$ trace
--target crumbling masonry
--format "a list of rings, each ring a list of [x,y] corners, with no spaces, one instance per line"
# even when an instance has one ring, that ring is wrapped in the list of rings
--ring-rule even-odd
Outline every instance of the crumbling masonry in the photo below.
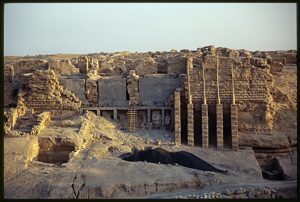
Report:
[[[205,148],[212,147],[219,149],[231,149],[238,150],[240,134],[271,134],[273,126],[272,122],[274,116],[270,102],[272,98],[270,91],[274,74],[281,71],[285,63],[295,63],[295,53],[289,53],[281,57],[272,52],[256,53],[242,50],[238,51],[210,46],[193,51],[183,50],[179,52],[133,53],[99,54],[79,57],[66,60],[54,60],[49,61],[37,59],[25,60],[5,64],[5,73],[4,85],[6,89],[4,102],[6,108],[18,108],[18,99],[22,99],[23,105],[32,113],[52,112],[53,118],[58,117],[66,112],[78,114],[87,111],[93,111],[99,116],[103,116],[120,122],[128,132],[134,133],[140,129],[164,129],[174,131],[174,142],[178,145],[185,144],[191,146],[197,146]],[[256,119],[259,117],[258,121],[248,122],[249,119]],[[6,112],[8,118],[10,112]]]

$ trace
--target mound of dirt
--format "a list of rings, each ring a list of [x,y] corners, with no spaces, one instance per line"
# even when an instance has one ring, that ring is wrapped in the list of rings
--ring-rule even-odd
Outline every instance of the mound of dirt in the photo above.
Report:
[[[182,166],[199,170],[208,171],[218,172],[220,173],[227,174],[227,171],[226,171],[216,168],[207,162],[203,160],[189,152],[184,151],[174,152],[169,152],[166,150],[162,148],[158,148],[152,149],[153,148],[148,148],[148,149],[140,151],[136,150],[131,154],[125,154],[121,155],[121,159],[128,161],[145,161],[153,163],[169,164],[173,165],[177,164]]]

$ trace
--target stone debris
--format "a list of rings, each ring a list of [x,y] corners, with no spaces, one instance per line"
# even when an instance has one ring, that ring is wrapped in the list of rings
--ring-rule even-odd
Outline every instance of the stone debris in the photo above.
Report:
[[[119,154],[129,152],[134,148],[142,149],[151,146],[165,147],[174,151],[196,149],[191,147],[201,147],[200,151],[204,153],[206,148],[217,147],[209,152],[209,157],[213,164],[222,167],[218,160],[229,147],[234,158],[244,152],[243,148],[250,147],[253,156],[252,169],[246,174],[275,180],[296,179],[296,154],[292,152],[297,146],[297,51],[258,51],[236,50],[211,45],[192,50],[177,50],[140,53],[136,52],[96,53],[84,55],[44,55],[20,57],[4,57],[4,128],[5,140],[13,145],[18,139],[35,138],[34,143],[21,146],[28,149],[30,162],[34,157],[46,163],[37,164],[34,159],[28,167],[26,159],[24,167],[34,174],[33,168],[46,166],[50,162],[59,163],[52,168],[68,168],[76,162],[76,170],[84,169],[86,160],[95,160],[95,169],[103,163],[97,164],[99,159],[114,158]],[[100,196],[112,197],[119,194],[120,189],[125,193],[133,192],[146,194],[166,190],[172,190],[186,186],[185,178],[177,179],[180,185],[169,183],[148,183],[151,179],[139,187],[130,187],[125,183],[116,185],[113,192],[111,187],[86,187],[81,183],[82,190],[77,187],[73,174],[73,198],[88,198],[92,196]],[[284,197],[281,191],[267,187],[240,187],[198,194],[180,195],[175,198],[211,199],[226,198],[277,198]],[[233,174],[235,177],[245,171],[245,165],[233,164],[224,166],[230,171],[222,170],[226,177],[220,179],[220,174],[206,171],[199,174],[197,181],[187,183],[197,188],[202,185],[202,177],[217,185],[222,183]],[[5,149],[11,162],[23,161],[22,152],[17,155],[14,147]],[[27,187],[27,179],[19,186],[33,189],[30,193],[20,192],[12,197],[18,197],[24,194],[35,194],[33,187]],[[6,172],[20,174],[22,169],[17,166],[11,169],[6,165]],[[184,171],[183,165],[173,164],[167,168]],[[49,197],[57,196],[60,190],[48,191]],[[108,167],[90,171],[98,176],[100,172],[106,177],[102,169]],[[211,142],[212,129],[216,129],[215,142]],[[126,168],[132,165],[117,161]],[[8,182],[14,190],[15,180]],[[92,145],[92,140],[98,141],[99,144]],[[41,189],[52,187],[44,184]],[[151,167],[149,162],[142,167]],[[45,170],[44,174],[48,176],[52,175]],[[12,189],[4,194],[13,194]]]
[[[208,193],[196,194],[190,194],[185,196],[183,195],[175,196],[176,199],[237,199],[250,198],[248,199],[255,198],[280,198],[283,196],[281,195],[277,195],[274,193],[272,193],[272,189],[273,190],[277,192],[276,190],[268,187],[239,187],[241,188],[230,189],[226,189],[222,192],[217,192],[213,191]]]

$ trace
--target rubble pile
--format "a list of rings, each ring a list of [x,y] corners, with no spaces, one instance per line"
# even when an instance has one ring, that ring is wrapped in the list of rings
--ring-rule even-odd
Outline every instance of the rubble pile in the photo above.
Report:
[[[23,79],[21,86],[21,90],[24,95],[25,102],[26,106],[33,109],[38,112],[46,111],[75,110],[79,109],[81,105],[81,101],[73,93],[69,91],[64,89],[59,83],[56,74],[51,70],[41,71],[43,70],[39,70],[32,73],[24,75]]]

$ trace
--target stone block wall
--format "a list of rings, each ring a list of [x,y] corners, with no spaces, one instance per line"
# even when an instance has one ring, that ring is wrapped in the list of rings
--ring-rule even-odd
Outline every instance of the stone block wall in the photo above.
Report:
[[[99,98],[98,89],[98,81],[96,80],[91,79],[87,78],[85,81],[85,94],[87,99],[90,106],[98,106],[98,96]]]
[[[232,142],[232,149],[237,150],[238,150],[238,120],[237,105],[235,104],[231,104],[231,110],[230,108],[231,114],[231,126]]]
[[[76,95],[82,102],[83,107],[84,106],[88,106],[89,103],[86,96],[85,91],[85,80],[84,78],[76,77],[60,76],[59,79],[59,83],[66,89],[70,91]]]
[[[187,128],[188,134],[188,145],[190,146],[194,146],[194,109],[193,104],[188,104],[187,107],[187,119],[188,123],[187,127],[189,128]]]
[[[79,111],[81,104],[80,99],[71,92],[65,89],[60,85],[57,77],[54,71],[50,70],[43,71],[39,70],[32,73],[23,75],[20,82],[20,92],[24,97],[24,102],[27,107],[34,110],[35,112],[52,111],[56,112],[68,110],[73,111]]]
[[[209,123],[208,125],[208,105],[206,104],[202,104],[202,147],[204,148],[208,148],[209,144],[208,127]]]
[[[17,91],[16,84],[14,80],[14,69],[13,65],[5,64],[7,65],[4,65],[4,102],[4,106],[7,107],[11,105],[16,105],[17,103],[17,94],[16,96]]]
[[[49,69],[53,70],[56,74],[61,75],[67,75],[78,74],[79,72],[79,68],[77,68],[72,64],[70,60],[54,60],[49,62]]]
[[[174,125],[175,137],[175,141],[176,145],[180,145],[181,143],[181,117],[180,110],[181,112],[180,105],[181,105],[180,100],[181,100],[180,95],[180,91],[175,91],[174,94]]]
[[[183,78],[182,76],[168,75],[164,75],[160,74],[162,75],[153,75],[145,77],[139,79],[140,104],[146,106],[165,106],[168,104],[168,100],[173,93],[174,93],[175,89],[181,87],[182,85]]]
[[[219,149],[223,149],[223,105],[221,104],[217,104],[216,107],[216,117],[217,121],[216,125],[217,129],[217,148]]]
[[[13,63],[14,69],[14,73],[16,81],[17,80],[24,74],[31,73],[37,70],[48,70],[49,66],[49,62],[45,60],[23,60],[14,64]]]
[[[234,85],[236,100],[245,101],[255,101],[266,102],[268,95],[268,91],[267,87],[269,80],[268,74],[264,71],[254,67],[241,67],[235,66],[235,61],[232,59],[220,58],[219,75],[219,88],[220,98],[222,103],[230,104],[232,99],[231,84],[231,67],[234,67]],[[209,63],[204,63],[205,69],[206,98],[208,104],[216,104],[217,94],[216,71],[216,63],[213,63],[214,60],[209,60]],[[203,86],[202,71],[202,67],[196,68],[195,66],[190,72],[191,94],[193,98],[193,101],[203,103]],[[187,79],[185,78],[184,87],[187,92]]]
[[[128,101],[126,98],[126,78],[119,77],[115,76],[112,77],[102,78],[98,80],[98,88],[99,102],[99,106],[104,107],[115,107],[128,106]]]
[[[127,78],[127,90],[129,98],[129,100],[131,103],[132,104],[139,105],[140,100],[139,85],[139,77],[140,76],[136,75],[135,70],[130,70],[129,74]]]

